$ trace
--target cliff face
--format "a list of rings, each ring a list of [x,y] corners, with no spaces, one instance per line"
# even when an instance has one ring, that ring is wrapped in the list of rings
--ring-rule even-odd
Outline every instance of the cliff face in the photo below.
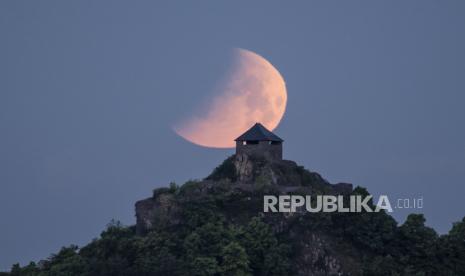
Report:
[[[275,161],[254,158],[247,155],[235,155],[227,159],[206,178],[200,181],[191,181],[180,187],[161,188],[155,190],[153,196],[136,203],[137,233],[143,235],[152,230],[181,227],[185,219],[184,210],[196,204],[213,204],[227,219],[225,223],[233,225],[244,225],[255,217],[261,217],[270,227],[275,235],[284,236],[293,247],[294,269],[298,275],[349,275],[358,268],[359,264],[344,248],[345,246],[328,235],[314,227],[307,227],[313,223],[306,214],[293,213],[283,214],[263,212],[263,194],[299,194],[306,195],[329,194],[337,195],[342,194],[350,194],[353,190],[351,184],[342,183],[336,184],[331,184],[316,173],[306,170],[292,161],[285,160]]]
[[[309,171],[289,160],[269,161],[269,160],[252,158],[247,155],[235,155],[225,160],[210,176],[203,180],[187,182],[187,186],[192,186],[189,193],[183,193],[182,197],[169,193],[170,188],[155,189],[152,197],[136,202],[136,213],[138,233],[145,233],[157,225],[168,223],[173,224],[179,222],[176,214],[179,210],[179,201],[192,200],[198,200],[206,197],[210,194],[221,193],[226,196],[233,194],[246,195],[250,193],[255,195],[260,194],[290,194],[294,192],[306,195],[329,194],[337,195],[342,194],[350,194],[352,190],[352,184],[345,183],[331,184],[317,173]],[[252,211],[261,212],[263,208],[250,210]]]

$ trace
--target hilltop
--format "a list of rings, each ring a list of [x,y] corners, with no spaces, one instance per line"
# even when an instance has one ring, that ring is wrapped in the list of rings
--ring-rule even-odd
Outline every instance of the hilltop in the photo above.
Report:
[[[331,184],[316,172],[312,172],[292,161],[270,159],[242,154],[237,154],[228,158],[204,179],[188,181],[182,185],[172,183],[167,187],[155,189],[150,197],[135,203],[137,224],[128,228],[116,222],[111,223],[98,239],[81,248],[74,246],[66,247],[46,260],[21,268],[16,264],[9,275],[338,275],[465,275],[465,219],[455,224],[448,235],[440,236],[432,229],[426,226],[424,216],[417,214],[410,215],[404,224],[398,226],[396,221],[383,211],[376,213],[310,213],[306,212],[288,213],[263,213],[263,195],[281,195],[285,194],[302,195],[368,195],[366,189],[346,183]]]

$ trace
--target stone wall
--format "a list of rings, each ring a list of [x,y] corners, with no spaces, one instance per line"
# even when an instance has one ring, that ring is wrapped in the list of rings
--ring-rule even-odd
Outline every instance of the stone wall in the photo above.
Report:
[[[236,141],[236,155],[246,154],[250,156],[251,155],[262,156],[270,160],[282,160],[282,143],[276,144],[270,144],[269,141],[259,141],[258,144],[249,144],[243,145],[241,141]]]

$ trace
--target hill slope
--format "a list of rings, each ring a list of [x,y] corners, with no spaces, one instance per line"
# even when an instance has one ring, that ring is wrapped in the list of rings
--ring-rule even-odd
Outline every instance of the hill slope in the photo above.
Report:
[[[358,187],[353,189],[351,184],[330,184],[318,174],[307,170],[292,161],[272,161],[244,156],[233,156],[227,159],[203,180],[189,181],[180,187],[173,183],[168,187],[154,190],[152,197],[136,202],[136,226],[124,227],[117,223],[111,223],[98,239],[80,249],[75,246],[65,247],[58,253],[37,264],[33,263],[25,267],[14,266],[9,275],[465,275],[465,219],[455,225],[448,235],[438,236],[434,230],[425,226],[423,215],[410,215],[404,225],[398,226],[395,220],[384,212],[374,213],[310,213],[306,212],[288,213],[263,213],[263,195],[281,195],[285,194],[314,195],[324,194],[341,195],[369,195],[365,189]]]

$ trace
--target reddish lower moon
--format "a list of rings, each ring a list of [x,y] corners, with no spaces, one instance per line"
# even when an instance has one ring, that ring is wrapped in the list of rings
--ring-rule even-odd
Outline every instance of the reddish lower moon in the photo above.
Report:
[[[284,79],[276,68],[262,56],[244,49],[235,49],[235,64],[221,87],[220,92],[206,103],[206,109],[201,113],[193,114],[173,127],[174,131],[183,138],[195,144],[206,147],[219,148],[230,148],[235,146],[235,139],[258,121],[270,130],[275,129],[284,115],[287,101],[287,93]]]

